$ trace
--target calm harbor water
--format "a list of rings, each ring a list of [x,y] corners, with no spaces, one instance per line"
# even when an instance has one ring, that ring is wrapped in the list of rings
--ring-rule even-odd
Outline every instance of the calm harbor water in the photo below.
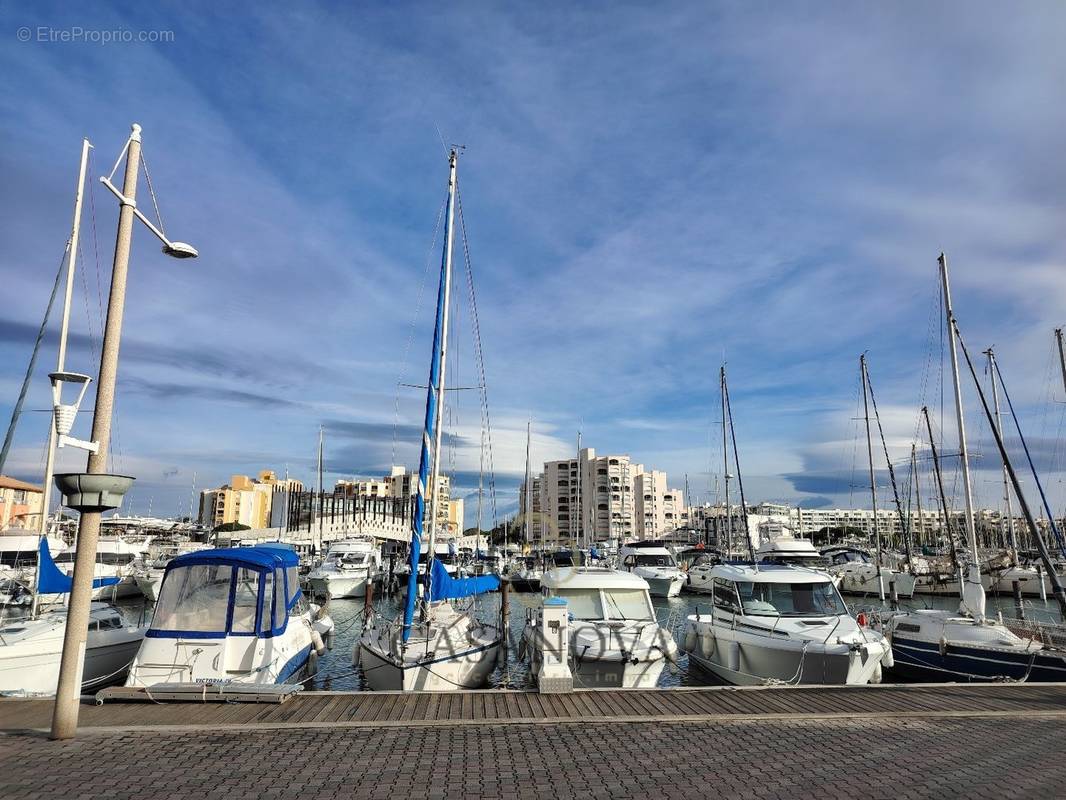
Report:
[[[352,665],[352,654],[362,632],[364,603],[362,599],[330,600],[329,609],[336,627],[335,646],[320,659],[318,675],[307,684],[307,689],[357,691],[365,688],[360,668]],[[527,664],[518,659],[517,652],[528,609],[535,609],[541,597],[537,594],[511,593],[507,667],[498,666],[490,678],[490,685],[494,687],[531,688],[532,683]],[[683,594],[673,599],[652,598],[658,622],[678,634],[682,631],[686,617],[699,611],[708,613],[711,599],[706,595]],[[721,681],[697,667],[690,668],[687,657],[682,652],[678,665],[665,668],[658,684],[663,687],[718,685]],[[1050,622],[1061,622],[1062,618],[1054,601],[1027,597],[1024,602],[1024,614],[1029,619]],[[916,596],[912,601],[901,601],[902,608],[931,608],[954,609],[958,607],[958,598],[943,596]],[[987,608],[990,616],[1002,611],[1004,618],[1019,617],[1018,610],[1012,597],[996,597],[989,595]],[[118,601],[126,618],[136,623],[143,615],[151,616],[152,607],[140,600]],[[490,618],[498,618],[501,594],[489,594],[476,599],[478,611]],[[882,609],[876,597],[844,596],[852,613]],[[396,619],[402,612],[400,601],[393,597],[380,597],[374,602],[378,613]]]

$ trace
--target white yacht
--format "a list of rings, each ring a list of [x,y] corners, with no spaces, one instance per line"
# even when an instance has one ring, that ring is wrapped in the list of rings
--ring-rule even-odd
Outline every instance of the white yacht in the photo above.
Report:
[[[757,549],[755,557],[757,561],[766,563],[807,567],[816,570],[825,570],[828,564],[825,558],[814,546],[810,540],[788,536],[780,536],[762,542]]]
[[[713,569],[722,561],[716,552],[708,551],[695,557],[689,566],[686,575],[685,590],[696,594],[710,594],[713,589]]]
[[[576,688],[654,688],[667,661],[676,662],[679,649],[669,632],[657,623],[650,597],[647,581],[633,573],[598,567],[564,567],[547,571],[542,578],[542,593],[545,600],[556,598],[565,600],[569,617],[569,659]],[[521,647],[529,655],[533,676],[537,675],[541,667],[542,638],[540,609],[528,609]]]
[[[843,593],[862,595],[879,595],[883,591],[886,596],[891,595],[893,585],[898,598],[911,598],[915,592],[916,578],[909,572],[894,570],[884,566],[880,570],[880,584],[878,578],[879,572],[875,561],[868,552],[860,548],[842,545],[823,549],[822,554],[829,562],[827,570],[837,581],[838,586]]]
[[[664,546],[645,546],[636,544],[622,547],[619,551],[620,569],[634,574],[644,579],[648,584],[651,596],[656,597],[669,598],[678,596],[685,581],[685,575],[678,567],[674,555]]]
[[[346,598],[361,597],[365,595],[367,582],[374,582],[379,578],[381,570],[381,553],[372,538],[352,538],[336,542],[331,545],[323,562],[307,576],[314,594],[334,598]]]
[[[40,611],[36,604],[30,614],[18,619],[7,619],[0,628],[0,694],[54,694],[57,686],[67,615],[66,608]],[[122,680],[144,637],[146,627],[128,624],[117,609],[104,603],[91,603],[81,689],[89,690]],[[70,591],[71,579],[59,571],[52,560],[49,543],[41,537],[39,548],[39,565],[34,584],[43,597],[61,597]]]
[[[166,567],[172,559],[181,554],[211,549],[211,545],[199,543],[187,543],[182,545],[174,544],[158,549],[152,557],[148,559],[144,565],[136,569],[134,573],[134,580],[138,588],[145,598],[152,602],[157,602]]]
[[[20,529],[0,530],[0,577],[18,580],[31,584],[34,579],[34,574],[37,567],[41,534],[32,531]],[[63,540],[52,535],[46,538],[50,553],[54,557],[63,552],[67,546]]]
[[[325,650],[325,640],[330,640],[334,623],[319,608],[309,605],[299,589],[297,554],[285,545],[261,544],[253,547],[206,550],[177,556],[168,564],[152,622],[129,671],[126,686],[138,687],[165,684],[197,685],[230,683],[267,684],[295,683],[316,673],[318,656]]]
[[[891,649],[882,635],[859,624],[849,612],[827,573],[797,566],[766,564],[758,565],[722,564],[713,569],[713,600],[709,608],[688,617],[683,646],[691,661],[731,684],[749,685],[778,683],[801,684],[863,684],[880,682],[883,668],[892,665]]]

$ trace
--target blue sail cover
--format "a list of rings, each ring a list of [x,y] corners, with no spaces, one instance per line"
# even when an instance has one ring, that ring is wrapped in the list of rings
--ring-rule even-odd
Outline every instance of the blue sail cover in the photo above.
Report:
[[[60,571],[51,554],[45,537],[41,537],[39,545],[39,554],[37,576],[37,594],[54,594],[69,593],[72,588],[72,578]],[[116,585],[122,580],[118,577],[93,579],[92,589]]]
[[[434,559],[431,573],[430,594],[430,601],[438,601],[452,599],[459,599],[497,590],[501,584],[496,576],[485,576],[461,579],[457,579],[450,576],[442,562]]]
[[[402,639],[405,643],[410,636],[417,596],[418,569],[426,503],[426,491],[431,463],[430,448],[434,438],[437,403],[437,388],[440,381],[441,365],[440,348],[445,308],[449,233],[446,229],[444,239],[444,251],[442,255],[433,341],[430,373],[427,388],[426,410],[420,460],[415,510],[412,522],[412,534],[410,550],[410,570],[403,621]],[[445,216],[446,224],[451,218],[451,192],[449,192]]]

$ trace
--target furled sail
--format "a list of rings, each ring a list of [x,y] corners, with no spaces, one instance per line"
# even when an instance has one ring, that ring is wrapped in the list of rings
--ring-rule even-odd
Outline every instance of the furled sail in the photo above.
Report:
[[[470,578],[458,579],[450,576],[442,562],[434,559],[431,572],[430,593],[430,601],[439,601],[451,599],[459,599],[497,590],[500,585],[499,578],[493,575]]]
[[[37,594],[51,594],[70,593],[72,586],[72,578],[60,571],[51,554],[45,537],[41,537],[39,547]],[[118,577],[95,578],[92,585],[94,589],[118,584],[122,579]]]

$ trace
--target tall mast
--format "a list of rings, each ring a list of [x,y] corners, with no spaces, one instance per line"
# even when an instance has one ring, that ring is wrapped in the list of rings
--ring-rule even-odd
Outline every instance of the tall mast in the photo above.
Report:
[[[918,523],[915,540],[920,544],[923,541],[922,536],[924,529],[924,520],[922,514],[920,494],[920,484],[918,479],[918,475],[916,455],[916,446],[912,441],[911,456],[911,475],[915,490]],[[914,569],[912,564],[912,573]]]
[[[729,484],[730,476],[729,472],[727,415],[726,404],[726,372],[724,363],[720,369],[720,385],[722,420],[723,475],[724,483],[724,496],[726,515],[726,558],[730,558],[732,546],[732,518],[729,493]]]
[[[74,278],[79,243],[80,225],[89,151],[92,146],[88,139],[83,139],[78,181],[75,198],[71,235],[68,241],[68,253],[64,302],[61,323],[56,372],[64,372]],[[57,436],[54,417],[49,413],[49,431],[43,487],[40,529],[42,534],[47,534],[47,526],[55,461]]]
[[[1060,366],[1064,387],[1066,390],[1066,352],[1064,352],[1063,333],[1063,329],[1061,328],[1055,329],[1055,333],[1060,360]]]
[[[531,436],[531,417],[527,422],[527,435],[525,463],[525,500],[524,533],[525,543],[528,545],[530,541],[530,518],[532,513],[531,492],[532,494],[531,479],[530,446]]]
[[[921,410],[925,420],[929,438],[938,495],[942,517],[942,529],[947,532],[952,563],[957,567],[957,561],[954,536],[951,529],[951,518],[947,503],[947,498],[944,488],[943,478],[929,413],[927,406],[923,406]]]
[[[874,534],[876,551],[876,564],[878,572],[878,580],[879,594],[881,601],[885,600],[883,577],[881,572],[882,566],[882,555],[881,540],[877,516],[876,488],[875,475],[873,463],[872,444],[869,411],[868,388],[868,377],[865,356],[863,353],[860,357],[860,372],[863,392],[864,414],[868,452],[868,460],[872,509],[872,525]]]
[[[965,521],[967,540],[973,569],[977,570],[977,580],[979,584],[979,560],[975,529],[971,479],[969,465],[958,359],[956,348],[957,334],[955,328],[955,319],[951,302],[947,260],[942,252],[938,259],[940,268],[945,306],[946,323],[948,330],[950,357],[952,369],[956,417],[957,422],[965,504]]]
[[[402,640],[406,643],[410,637],[418,589],[419,558],[426,511],[426,497],[428,489],[430,525],[425,579],[426,597],[428,601],[434,553],[441,435],[447,347],[455,199],[457,187],[456,178],[457,151],[453,147],[449,156],[449,177],[444,248],[442,258],[429,379],[427,383],[426,407],[410,543],[408,586],[403,618]],[[423,616],[426,608],[423,604]]]
[[[442,328],[439,344],[439,356],[440,362],[439,379],[435,389],[437,396],[430,488],[430,512],[427,561],[427,587],[430,577],[430,571],[435,555],[435,543],[439,502],[438,491],[443,416],[445,395],[450,302],[450,289],[453,253],[455,196],[457,183],[457,152],[454,148],[450,154],[450,163],[448,209],[445,248],[445,265],[442,290],[443,296]]]
[[[1015,539],[1009,475],[1005,464],[1002,469],[1003,475],[1003,484],[1006,516],[1002,527],[1010,553],[1012,566],[1018,566],[1017,544]],[[988,358],[993,398],[996,427],[1001,439],[1003,435],[1002,422],[997,381],[995,355],[992,347],[985,351]]]
[[[324,435],[323,426],[320,425],[319,435],[317,468],[318,478],[318,550],[321,551],[324,543],[323,527],[324,525],[324,516],[323,499],[324,485],[323,481],[324,475],[323,465],[324,441]]]

